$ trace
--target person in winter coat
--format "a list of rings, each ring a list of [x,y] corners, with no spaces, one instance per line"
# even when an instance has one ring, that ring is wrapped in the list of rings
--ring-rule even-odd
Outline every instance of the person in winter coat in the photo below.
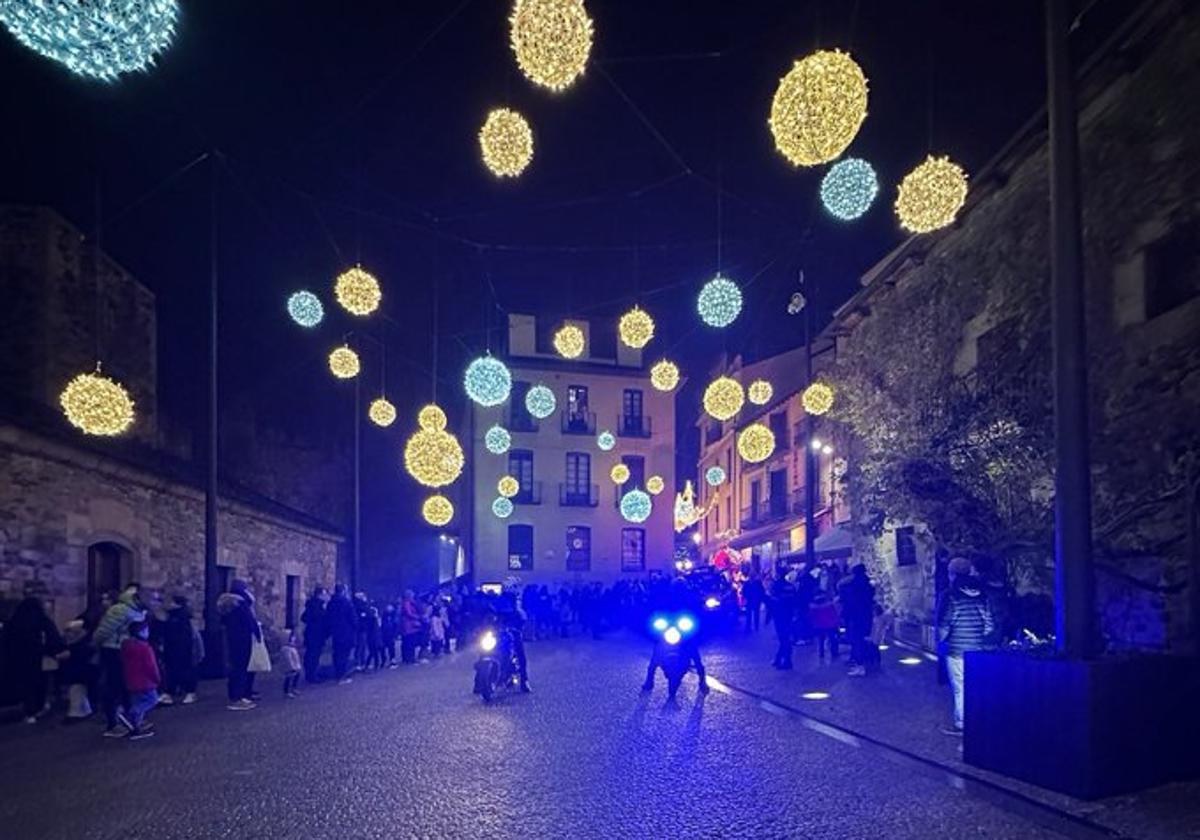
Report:
[[[850,676],[866,676],[866,668],[865,641],[870,632],[874,615],[874,587],[867,577],[865,565],[860,563],[854,566],[849,577],[840,584],[839,591],[842,613],[851,650],[851,663]]]
[[[244,581],[235,580],[230,591],[218,597],[217,606],[225,632],[228,651],[228,709],[234,711],[250,710],[257,706],[252,698],[253,686],[253,675],[248,671],[254,641],[262,639],[261,632],[253,607],[253,597]]]
[[[157,660],[153,649],[148,641],[150,626],[145,622],[136,622],[129,627],[130,635],[121,643],[120,656],[124,681],[130,696],[130,702],[125,720],[129,730],[128,737],[132,741],[154,735],[152,726],[144,722],[146,714],[158,704],[157,688],[161,681]]]
[[[963,557],[955,557],[949,563],[950,586],[940,599],[936,611],[936,623],[939,642],[944,654],[953,697],[953,728],[943,729],[948,734],[961,735],[964,725],[964,689],[965,683],[964,656],[966,652],[985,649],[995,629],[994,615],[983,584],[974,574],[971,561]]]
[[[46,676],[43,670],[43,657],[57,655],[64,647],[62,639],[41,600],[30,595],[19,603],[12,618],[4,628],[4,659],[8,668],[8,677],[17,686],[26,723],[34,724],[45,711],[47,694]]]
[[[383,663],[389,668],[397,668],[395,646],[399,631],[398,614],[395,604],[389,603],[385,607],[381,616],[381,634]]]
[[[165,705],[172,705],[174,696],[179,695],[183,704],[190,704],[196,702],[197,674],[197,633],[192,622],[192,612],[187,598],[181,594],[173,597],[173,605],[167,612],[162,629],[162,644],[165,673],[164,693],[159,701]]]
[[[354,669],[360,671],[365,670],[368,666],[370,622],[370,604],[364,592],[356,592],[353,597],[352,602],[354,609],[356,625],[354,651]]]
[[[819,657],[819,661],[824,662],[826,658],[826,645],[828,644],[830,660],[836,660],[838,656],[838,639],[839,617],[838,609],[832,598],[826,593],[818,590],[815,595],[809,607],[809,622],[817,642]]]
[[[354,608],[349,598],[344,584],[339,583],[335,586],[334,593],[326,608],[325,614],[326,624],[332,644],[335,676],[341,685],[352,681],[349,675],[350,657],[355,641],[357,624]]]
[[[90,697],[96,678],[96,667],[93,663],[95,649],[91,642],[91,638],[83,619],[78,619],[69,623],[63,632],[63,640],[67,650],[60,656],[63,660],[59,673],[60,680],[68,688],[68,707],[67,716],[68,722],[78,721],[90,716],[93,712]]]
[[[307,683],[314,684],[320,681],[319,672],[321,655],[328,636],[328,629],[326,619],[326,605],[329,599],[328,591],[322,586],[317,586],[306,603],[301,617],[304,627],[303,639],[304,647],[304,675]]]
[[[742,587],[742,595],[745,602],[746,616],[746,632],[756,631],[760,629],[761,609],[766,597],[765,587],[760,577],[756,574],[752,574]]]
[[[793,668],[792,655],[793,636],[792,636],[795,608],[796,592],[793,584],[782,571],[772,586],[771,613],[777,636],[778,646],[772,665],[777,669],[788,670]]]
[[[280,659],[284,676],[283,685],[283,694],[286,699],[294,699],[299,696],[296,690],[301,672],[301,663],[299,653],[297,649],[297,641],[296,632],[291,630],[287,639],[280,649]]]
[[[402,660],[404,664],[412,664],[416,662],[416,653],[423,629],[423,618],[420,606],[417,602],[413,590],[405,590],[401,603],[400,616],[400,626],[402,642]]]
[[[93,641],[99,650],[101,676],[101,703],[106,719],[105,737],[125,737],[127,730],[118,728],[123,711],[128,708],[128,698],[119,653],[122,642],[129,636],[129,629],[132,624],[145,621],[146,612],[140,601],[140,584],[130,583],[100,620],[93,635]]]
[[[378,670],[383,667],[382,655],[382,638],[380,613],[377,607],[369,605],[364,619],[367,650],[367,657],[365,663],[365,670]]]

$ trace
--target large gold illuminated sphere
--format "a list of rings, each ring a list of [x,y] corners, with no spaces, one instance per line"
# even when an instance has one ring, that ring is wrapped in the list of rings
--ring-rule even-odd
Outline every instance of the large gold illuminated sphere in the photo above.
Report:
[[[868,95],[867,81],[860,67],[848,54],[838,51],[820,50],[796,62],[792,69],[781,79],[772,103],[769,124],[778,150],[795,165],[813,166],[833,160],[841,155],[855,137],[866,115]]]
[[[565,358],[574,359],[579,357],[583,354],[585,347],[585,337],[581,328],[572,324],[565,324],[555,334],[553,340],[554,347],[559,354]]]
[[[593,24],[581,0],[516,0],[510,20],[510,42],[520,68],[530,81],[555,91],[563,90],[572,84],[584,70],[592,47]]]
[[[519,481],[514,476],[506,475],[499,479],[497,489],[500,496],[504,498],[510,498],[514,497],[519,493],[520,489]]]
[[[425,429],[421,429],[412,435],[406,443],[404,455],[405,468],[412,477],[424,486],[439,487],[452,483],[460,474],[464,465],[464,453],[456,438],[448,432]]]
[[[371,402],[368,411],[369,418],[372,422],[381,427],[388,427],[396,420],[397,414],[396,408],[389,400],[381,396]]]
[[[927,159],[905,176],[899,186],[894,208],[901,225],[904,229],[914,233],[926,233],[951,225],[965,201],[968,189],[966,173],[960,166],[944,156],[939,158],[930,155]]]
[[[673,390],[678,385],[680,377],[679,369],[673,362],[664,359],[655,364],[651,369],[650,378],[652,386],[657,390],[665,392]]]
[[[833,406],[835,392],[831,386],[823,382],[813,382],[802,392],[801,401],[805,411],[809,414],[818,416],[826,414]]]
[[[611,468],[610,477],[613,482],[617,484],[623,484],[629,480],[631,474],[627,465],[623,463],[618,463]]]
[[[660,475],[653,475],[646,479],[646,490],[652,495],[657,495],[663,492],[665,488],[665,481]]]
[[[328,357],[328,365],[331,372],[336,377],[340,379],[348,379],[357,376],[360,370],[360,362],[358,354],[346,345],[333,350]]]
[[[95,373],[78,374],[69,382],[60,395],[60,404],[68,421],[86,434],[102,436],[112,436],[121,434],[131,426],[135,418],[134,403],[126,389],[119,383],[101,374],[99,364]]]
[[[454,512],[453,504],[444,495],[436,494],[426,499],[422,507],[422,514],[425,521],[434,526],[441,527],[447,524],[452,520]]]
[[[515,177],[521,174],[531,162],[534,148],[533,135],[528,122],[521,114],[506,108],[498,108],[491,111],[479,132],[478,138],[483,162],[492,173],[500,177]]]
[[[622,343],[634,349],[641,349],[653,338],[655,327],[654,321],[648,313],[636,306],[620,318],[618,326],[619,337]]]
[[[761,423],[755,423],[745,428],[739,435],[737,441],[738,454],[748,463],[759,463],[766,460],[773,453],[776,444],[773,432],[765,425]]]
[[[758,379],[751,382],[747,389],[747,398],[752,404],[759,405],[763,405],[770,401],[773,395],[773,386],[767,381],[762,379]]]
[[[447,418],[443,410],[435,404],[428,404],[421,409],[418,414],[418,424],[421,429],[433,431],[441,431],[445,429],[447,424]]]
[[[365,316],[374,312],[380,306],[381,294],[379,283],[375,277],[356,265],[339,275],[335,283],[335,296],[339,304],[351,314]]]
[[[703,397],[703,404],[706,412],[715,419],[723,421],[731,418],[737,414],[743,406],[745,397],[743,389],[740,383],[729,377],[723,376],[716,379],[707,387]]]

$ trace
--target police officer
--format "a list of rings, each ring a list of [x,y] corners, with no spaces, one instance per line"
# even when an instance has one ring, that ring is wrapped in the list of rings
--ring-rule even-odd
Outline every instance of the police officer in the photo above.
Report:
[[[513,647],[513,652],[517,660],[520,690],[524,693],[532,693],[528,682],[527,659],[523,638],[523,629],[526,617],[520,606],[515,592],[508,587],[498,598],[495,605],[495,612],[498,626],[509,630],[508,636]]]

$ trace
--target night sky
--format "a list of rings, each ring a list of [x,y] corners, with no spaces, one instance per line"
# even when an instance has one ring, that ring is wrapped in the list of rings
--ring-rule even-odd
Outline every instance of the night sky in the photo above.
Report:
[[[222,293],[222,386],[228,401],[241,401],[274,424],[332,438],[348,432],[348,387],[326,374],[324,356],[354,324],[335,313],[315,332],[301,331],[283,311],[287,293],[306,286],[328,298],[334,274],[359,259],[382,280],[385,316],[370,319],[364,329],[387,349],[387,387],[401,418],[391,430],[363,429],[367,446],[367,552],[389,546],[417,520],[420,493],[400,468],[400,448],[420,404],[432,396],[434,289],[439,293],[439,398],[458,419],[463,363],[486,346],[485,317],[497,329],[506,311],[533,311],[542,316],[614,316],[637,300],[659,320],[651,353],[671,352],[694,382],[705,377],[723,349],[757,358],[797,344],[801,324],[784,311],[799,268],[819,283],[821,318],[855,290],[860,274],[903,239],[890,210],[896,182],[932,149],[976,172],[1043,103],[1042,3],[1006,0],[851,2],[668,0],[590,0],[597,40],[586,76],[562,95],[536,89],[519,74],[507,42],[508,3],[495,0],[425,2],[186,1],[178,39],[155,70],[108,85],[80,80],[2,36],[0,74],[5,81],[4,201],[51,205],[85,230],[104,219],[103,246],[159,296],[160,409],[201,428],[211,161],[169,177],[212,148],[225,156],[217,171]],[[870,113],[849,153],[872,160],[881,176],[881,196],[865,219],[847,225],[824,215],[815,196],[823,168],[797,171],[774,150],[766,119],[775,84],[795,59],[819,46],[850,49],[870,81]],[[525,113],[535,129],[536,159],[522,178],[498,183],[479,162],[476,132],[489,108],[507,103]],[[744,284],[748,309],[726,335],[703,330],[694,314],[694,293],[718,268]],[[366,341],[364,385],[370,394],[382,377],[380,344]]]

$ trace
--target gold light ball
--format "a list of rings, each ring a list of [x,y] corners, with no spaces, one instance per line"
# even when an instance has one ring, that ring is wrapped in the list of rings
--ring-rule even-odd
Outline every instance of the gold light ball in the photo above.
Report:
[[[497,108],[490,112],[478,135],[482,159],[486,167],[498,177],[516,177],[524,171],[532,160],[534,148],[533,134],[528,122],[521,114],[506,108]]]
[[[86,434],[101,436],[112,436],[121,434],[131,426],[135,419],[134,402],[125,388],[117,382],[101,374],[98,365],[96,372],[77,375],[69,382],[60,395],[60,404],[68,421]]]
[[[894,208],[900,223],[904,229],[913,233],[927,233],[947,226],[953,223],[966,198],[968,189],[966,172],[960,166],[944,156],[939,158],[930,155],[927,159],[905,176],[899,186]]]
[[[438,527],[444,526],[452,520],[454,512],[454,507],[450,500],[442,495],[438,494],[431,496],[424,501],[422,508],[422,514],[425,521],[431,525]]]
[[[801,400],[805,411],[809,414],[818,416],[826,414],[833,406],[835,392],[831,386],[822,382],[812,382],[802,393]]]
[[[371,402],[368,411],[369,418],[372,422],[381,427],[388,427],[396,420],[397,414],[396,408],[389,400],[381,396]]]
[[[623,484],[629,480],[630,476],[630,471],[627,465],[623,463],[618,463],[612,467],[610,474],[611,480],[617,484]]]
[[[665,488],[665,481],[660,475],[651,475],[646,481],[646,489],[650,494],[655,495],[662,493]]]
[[[362,316],[369,315],[378,309],[381,299],[381,293],[379,283],[375,277],[356,265],[339,275],[335,282],[335,296],[339,304],[351,314]]]
[[[464,453],[457,439],[450,432],[422,429],[412,435],[406,443],[404,454],[405,468],[412,477],[424,486],[439,487],[453,483],[461,473],[464,465]]]
[[[703,404],[706,412],[715,419],[723,421],[732,418],[743,408],[745,396],[743,389],[740,383],[729,377],[723,376],[716,379],[707,387],[703,397]]]
[[[516,0],[510,19],[510,42],[520,68],[527,78],[535,84],[557,91],[563,90],[572,84],[584,70],[590,54],[593,36],[593,23],[581,0]]]
[[[766,460],[773,453],[776,443],[774,434],[767,426],[761,423],[754,423],[743,430],[739,435],[737,441],[738,454],[748,463],[759,463]]]
[[[520,488],[519,482],[514,476],[506,475],[499,479],[497,487],[499,495],[504,498],[511,498],[516,496],[519,492]]]
[[[618,326],[619,339],[627,346],[636,349],[641,349],[653,338],[655,329],[654,321],[648,313],[636,306],[620,318]]]
[[[679,369],[673,362],[664,359],[655,364],[651,369],[650,378],[652,386],[657,390],[665,392],[673,390],[678,385],[680,377]]]
[[[445,429],[447,425],[447,417],[443,410],[435,404],[428,404],[421,409],[418,414],[418,424],[421,429],[432,431],[441,431]]]
[[[860,67],[848,54],[838,51],[819,50],[796,62],[791,70],[781,79],[772,103],[769,124],[778,150],[793,164],[811,166],[831,161],[840,156],[854,139],[866,115],[868,95],[867,81]]]
[[[585,337],[581,328],[572,324],[566,324],[559,329],[554,336],[553,343],[556,350],[563,358],[574,359],[579,357],[583,354],[585,347]]]
[[[361,368],[359,356],[355,351],[347,346],[343,346],[333,350],[328,357],[328,365],[332,374],[339,379],[349,379],[357,376]]]
[[[770,401],[773,395],[773,387],[767,380],[759,379],[754,381],[748,386],[747,393],[747,398],[752,404],[759,405],[764,405]]]

